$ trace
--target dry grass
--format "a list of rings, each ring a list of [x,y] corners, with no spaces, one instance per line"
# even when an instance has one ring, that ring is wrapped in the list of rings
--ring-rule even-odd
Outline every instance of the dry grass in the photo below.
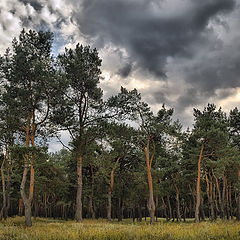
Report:
[[[191,223],[166,223],[162,221],[153,225],[145,224],[145,222],[133,224],[127,220],[122,223],[114,222],[110,223],[103,220],[84,220],[84,222],[79,224],[73,221],[64,221],[48,219],[37,219],[31,228],[26,228],[24,225],[24,218],[17,217],[15,218],[11,218],[0,223],[0,240],[16,239],[17,240],[25,240],[29,239],[34,240],[43,240],[47,239],[56,240],[71,240],[75,239],[92,240],[105,240],[109,239],[118,240],[132,239],[153,240],[157,239],[172,240],[179,239],[183,240],[187,239],[198,240],[223,240],[227,239],[234,240],[240,240],[240,223],[235,221],[230,221],[226,222],[220,221],[214,223],[208,222],[203,222],[199,224]]]

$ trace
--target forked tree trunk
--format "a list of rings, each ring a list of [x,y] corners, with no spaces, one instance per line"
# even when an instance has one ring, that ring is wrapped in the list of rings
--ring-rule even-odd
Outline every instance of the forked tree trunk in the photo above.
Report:
[[[78,182],[77,189],[76,206],[75,218],[77,222],[82,222],[82,156],[80,155],[77,160],[77,184]]]
[[[31,215],[31,205],[33,197],[34,189],[34,174],[35,176],[34,167],[34,153],[31,157],[30,162],[30,181],[29,192],[29,196],[27,197],[25,190],[25,185],[26,185],[29,161],[29,157],[30,157],[29,153],[26,153],[24,158],[24,169],[21,183],[20,190],[21,196],[24,204],[25,214],[25,225],[29,227],[32,226]],[[30,140],[33,148],[35,145],[35,141],[36,125],[34,122],[34,114],[32,114],[33,122],[32,121],[31,135],[30,132],[30,124],[31,118],[28,119],[28,122],[26,128],[26,147],[30,147]]]
[[[197,188],[196,197],[196,201],[195,218],[195,222],[198,223],[199,223],[199,211],[201,200],[201,164],[202,158],[204,147],[204,143],[202,143],[202,144],[199,156],[198,163],[198,170],[197,185],[196,190]]]
[[[150,159],[150,136],[148,136],[147,139],[147,145],[144,150],[145,150],[146,159],[147,171],[148,182],[149,190],[149,194],[148,207],[150,218],[150,223],[154,223],[155,219],[154,220],[155,213],[155,209],[156,209],[154,200],[153,189],[153,185],[151,171],[151,167],[152,163],[155,153],[155,145],[153,139],[152,142],[153,148],[153,152]]]

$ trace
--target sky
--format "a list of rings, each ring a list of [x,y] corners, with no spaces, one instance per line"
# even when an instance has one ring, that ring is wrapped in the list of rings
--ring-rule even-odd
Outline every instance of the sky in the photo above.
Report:
[[[142,94],[143,100],[149,104],[155,112],[164,104],[168,107],[174,108],[174,118],[179,119],[185,128],[193,124],[193,108],[203,109],[209,103],[214,103],[227,112],[240,104],[240,0],[90,0],[0,0],[0,54],[3,54],[6,48],[11,45],[12,38],[18,36],[22,28],[40,30],[51,30],[54,34],[53,54],[63,51],[65,47],[72,48],[79,42],[97,48],[102,59],[102,76],[100,84],[106,98],[119,92],[121,85],[130,90],[136,87]],[[57,142],[53,148],[58,149]]]

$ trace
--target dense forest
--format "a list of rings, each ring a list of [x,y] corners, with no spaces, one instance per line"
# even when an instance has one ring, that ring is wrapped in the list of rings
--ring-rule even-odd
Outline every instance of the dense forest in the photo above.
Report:
[[[195,218],[195,223],[208,218],[213,221],[220,217],[222,219],[240,219],[240,110],[236,108],[227,113],[213,104],[209,104],[203,109],[193,109],[194,126],[183,132],[180,122],[173,119],[174,109],[169,109],[163,104],[159,112],[153,112],[148,104],[141,99],[141,95],[136,89],[128,90],[122,87],[117,95],[105,99],[99,84],[101,77],[101,60],[96,49],[78,44],[74,49],[67,49],[54,58],[52,51],[53,34],[49,32],[22,31],[18,38],[13,40],[11,46],[0,59],[0,162],[1,166],[0,219],[5,219],[9,216],[24,215],[27,227],[32,225],[31,216],[51,218],[74,219],[79,222],[86,218],[100,218],[115,219],[132,218],[134,222],[149,217],[151,224],[160,217],[170,221],[184,221],[188,218]],[[48,153],[48,143],[50,138],[55,138],[62,143],[64,149],[55,153]],[[61,139],[62,131],[67,131],[72,139],[67,146]]]

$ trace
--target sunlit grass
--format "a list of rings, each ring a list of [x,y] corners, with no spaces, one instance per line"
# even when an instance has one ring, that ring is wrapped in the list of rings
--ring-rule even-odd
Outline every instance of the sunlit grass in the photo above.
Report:
[[[124,220],[122,224],[115,221],[109,223],[105,220],[84,220],[84,222],[79,224],[73,221],[65,221],[49,219],[39,219],[33,222],[33,226],[27,229],[24,225],[24,218],[17,217],[15,218],[10,218],[7,220],[0,223],[0,240],[6,240],[10,239],[23,240],[29,239],[34,240],[43,240],[47,239],[56,240],[58,239],[63,240],[81,239],[86,240],[95,240],[111,239],[115,240],[140,239],[148,239],[152,240],[159,239],[170,240],[179,239],[183,240],[187,239],[208,240],[222,240],[227,239],[236,240],[240,239],[240,223],[235,221],[218,221],[214,223],[208,222],[203,222],[199,224],[191,223],[167,223],[162,220],[153,225],[144,222],[140,223],[134,223],[130,220]]]

